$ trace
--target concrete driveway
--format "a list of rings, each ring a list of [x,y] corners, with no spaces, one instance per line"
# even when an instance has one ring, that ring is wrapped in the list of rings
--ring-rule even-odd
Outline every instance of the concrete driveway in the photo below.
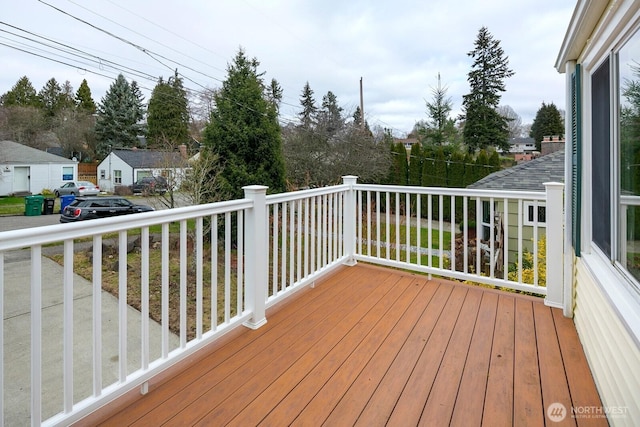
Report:
[[[5,308],[3,319],[4,333],[4,363],[5,405],[4,424],[14,426],[30,425],[30,307],[30,252],[26,249],[6,252],[4,258],[4,293],[0,298]],[[62,267],[46,256],[49,252],[60,250],[60,247],[48,247],[43,250],[42,265],[42,311],[43,325],[42,346],[43,350],[42,407],[44,419],[62,410],[62,338],[64,307],[62,303],[64,283]],[[73,278],[74,356],[74,392],[77,400],[90,395],[92,390],[92,358],[91,343],[93,338],[92,321],[92,283],[75,274]],[[118,378],[118,299],[102,290],[102,351],[103,385],[113,384]],[[128,372],[132,372],[140,367],[140,335],[142,319],[139,311],[129,307],[127,315],[127,337],[129,348],[127,360]],[[59,224],[60,214],[29,216],[0,216],[0,232],[55,224]],[[150,347],[152,359],[160,355],[161,327],[155,322],[150,320]],[[170,348],[174,350],[179,344],[179,338],[170,333]],[[138,198],[136,203],[152,205],[158,210],[163,207],[145,202]]]

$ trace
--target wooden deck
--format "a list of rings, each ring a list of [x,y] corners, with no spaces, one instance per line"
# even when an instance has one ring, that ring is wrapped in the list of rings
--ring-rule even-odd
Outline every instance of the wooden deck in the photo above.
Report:
[[[422,425],[496,426],[607,425],[606,419],[573,419],[570,407],[602,407],[572,321],[563,317],[561,311],[545,307],[540,299],[437,280],[428,281],[426,277],[363,264],[345,268],[268,314],[268,324],[257,330],[243,330],[231,340],[204,351],[160,384],[152,384],[146,396],[122,398],[78,424],[115,426],[188,425],[284,426],[289,424],[310,426],[379,425],[401,426]],[[562,423],[552,423],[546,415],[548,405],[561,402],[569,412]]]

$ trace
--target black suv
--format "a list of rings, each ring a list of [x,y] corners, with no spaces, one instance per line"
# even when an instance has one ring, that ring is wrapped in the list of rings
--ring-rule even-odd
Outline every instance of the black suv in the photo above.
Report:
[[[135,193],[154,194],[158,194],[163,195],[167,190],[167,182],[165,178],[160,176],[155,177],[151,176],[138,179],[130,188],[135,195]]]
[[[145,205],[138,205],[134,204],[126,198],[117,196],[108,196],[104,197],[96,196],[93,197],[88,196],[84,197],[76,197],[61,213],[60,222],[63,223],[102,218],[121,215],[131,214],[141,212],[153,211],[154,209]]]

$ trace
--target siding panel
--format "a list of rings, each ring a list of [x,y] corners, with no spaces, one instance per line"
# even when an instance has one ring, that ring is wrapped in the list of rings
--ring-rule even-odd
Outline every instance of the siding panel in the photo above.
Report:
[[[591,274],[584,265],[580,258],[577,263],[576,307],[574,321],[603,403],[606,408],[619,408],[625,411],[625,415],[608,417],[611,426],[634,426],[640,418],[640,404],[636,396],[640,396],[640,352],[609,302],[602,293]]]

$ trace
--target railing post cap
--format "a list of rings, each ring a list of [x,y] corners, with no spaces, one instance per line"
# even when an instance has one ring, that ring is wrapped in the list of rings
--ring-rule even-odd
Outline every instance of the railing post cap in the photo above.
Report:
[[[266,193],[266,191],[269,187],[268,186],[260,185],[248,185],[250,186],[246,186],[242,187],[246,195],[247,194],[262,193]]]
[[[564,183],[558,182],[546,182],[543,184],[545,187],[546,188],[553,188],[557,189],[562,188],[564,187]]]
[[[344,175],[346,176],[342,176],[343,182],[344,183],[356,183],[358,178],[358,176],[352,175]]]

